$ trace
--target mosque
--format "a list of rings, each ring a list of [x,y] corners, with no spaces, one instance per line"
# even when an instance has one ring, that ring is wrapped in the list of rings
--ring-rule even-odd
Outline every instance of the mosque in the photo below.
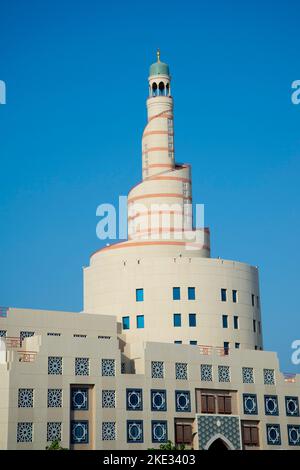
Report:
[[[197,228],[193,220],[191,168],[189,164],[176,162],[174,148],[173,101],[169,66],[160,60],[159,51],[156,62],[151,65],[148,82],[147,121],[142,138],[142,180],[128,192],[128,240],[106,246],[91,255],[89,264],[84,270],[84,306],[82,312],[51,311],[0,307],[0,449],[44,449],[55,440],[60,440],[62,447],[78,450],[139,450],[159,447],[168,441],[188,449],[200,450],[213,449],[300,449],[300,420],[299,413],[300,375],[281,373],[276,353],[264,351],[258,268],[241,262],[210,257],[210,229],[203,226]]]

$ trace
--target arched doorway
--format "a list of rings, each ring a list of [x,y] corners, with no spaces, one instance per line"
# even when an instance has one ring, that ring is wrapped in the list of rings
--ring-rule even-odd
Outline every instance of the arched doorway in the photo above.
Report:
[[[218,451],[229,450],[227,445],[225,443],[221,438],[217,438],[219,439],[214,440],[208,448],[208,450]]]

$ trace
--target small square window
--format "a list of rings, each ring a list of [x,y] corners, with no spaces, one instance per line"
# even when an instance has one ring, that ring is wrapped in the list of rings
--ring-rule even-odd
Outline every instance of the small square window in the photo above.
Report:
[[[240,343],[236,342],[235,345],[235,349],[240,349]]]
[[[136,301],[139,302],[144,301],[144,292],[143,288],[138,288],[140,289],[136,289]]]
[[[194,313],[190,313],[189,316],[189,326],[192,327],[196,327],[196,314]]]
[[[232,299],[233,303],[237,303],[237,290],[232,290]]]
[[[176,327],[181,327],[181,314],[177,313],[176,312],[173,316],[173,326]]]
[[[144,328],[144,315],[137,315],[136,319],[137,323],[137,328]]]
[[[126,317],[122,317],[122,326],[123,330],[128,330],[130,327],[130,317],[128,316],[124,316]]]
[[[239,327],[239,321],[238,316],[234,316],[234,329],[238,329]]]
[[[221,301],[225,302],[226,300],[227,302],[227,289],[223,288],[221,290]]]
[[[195,298],[195,287],[188,287],[188,300],[195,300],[196,296]]]
[[[228,316],[226,315],[222,315],[222,324],[223,328],[228,328]]]
[[[173,287],[173,300],[180,300],[180,287]]]

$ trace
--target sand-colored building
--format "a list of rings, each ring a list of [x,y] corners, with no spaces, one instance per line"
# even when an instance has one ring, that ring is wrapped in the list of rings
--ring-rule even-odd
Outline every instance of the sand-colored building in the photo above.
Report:
[[[263,351],[263,344],[258,269],[241,262],[211,258],[209,228],[195,227],[193,221],[190,165],[175,162],[174,146],[173,103],[169,66],[161,61],[158,53],[157,61],[150,68],[147,105],[148,119],[142,138],[142,181],[130,190],[128,196],[128,240],[102,248],[91,256],[89,266],[84,269],[84,310],[78,313],[7,308],[0,309],[0,449],[44,449],[52,440],[59,439],[64,447],[75,449],[140,449],[157,448],[168,440],[196,450],[212,448],[245,449],[297,449],[300,445],[300,421],[299,412],[300,376],[281,374],[276,353]]]

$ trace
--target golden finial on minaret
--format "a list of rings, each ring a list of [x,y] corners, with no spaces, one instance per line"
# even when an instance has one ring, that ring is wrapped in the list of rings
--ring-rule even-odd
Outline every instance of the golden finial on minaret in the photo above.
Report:
[[[157,62],[160,62],[160,50],[158,47],[157,52]]]

